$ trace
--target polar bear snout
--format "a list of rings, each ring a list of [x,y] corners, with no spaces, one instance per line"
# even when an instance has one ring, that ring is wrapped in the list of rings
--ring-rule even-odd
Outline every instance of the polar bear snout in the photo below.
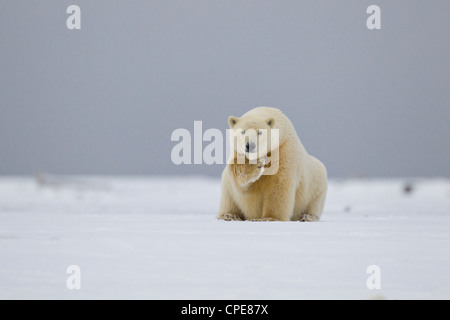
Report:
[[[247,142],[245,146],[245,150],[247,153],[251,153],[256,152],[256,144],[251,142]]]

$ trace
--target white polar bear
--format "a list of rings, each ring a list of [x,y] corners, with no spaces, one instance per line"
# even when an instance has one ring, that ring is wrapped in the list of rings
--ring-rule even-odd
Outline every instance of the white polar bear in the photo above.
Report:
[[[228,120],[231,129],[231,135],[233,150],[227,165],[222,174],[222,191],[218,219],[229,220],[244,220],[267,221],[275,220],[286,221],[318,221],[324,206],[327,189],[327,174],[325,166],[317,159],[307,153],[298,136],[290,120],[278,109],[267,107],[257,107],[247,112],[240,118],[230,116]],[[272,138],[275,131],[278,135],[277,139]]]

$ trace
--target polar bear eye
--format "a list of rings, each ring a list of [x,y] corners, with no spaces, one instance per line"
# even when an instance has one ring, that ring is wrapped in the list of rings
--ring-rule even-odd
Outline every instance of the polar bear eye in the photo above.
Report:
[[[258,132],[258,135],[262,135],[262,131],[260,129]]]
[[[243,130],[242,129],[241,134],[245,134],[245,130]]]

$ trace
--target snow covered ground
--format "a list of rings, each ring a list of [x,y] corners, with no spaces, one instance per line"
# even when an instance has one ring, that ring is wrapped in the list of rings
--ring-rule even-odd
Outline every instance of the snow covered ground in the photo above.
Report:
[[[450,181],[445,179],[425,180],[331,180],[325,211],[321,221],[316,223],[284,222],[228,222],[215,220],[220,194],[220,180],[200,177],[153,177],[139,178],[63,177],[41,176],[37,178],[0,177],[0,299],[7,299],[254,299],[450,299]],[[81,289],[69,290],[65,282],[71,275],[65,272],[70,265],[79,265]],[[371,275],[365,271],[371,264],[379,267],[381,289],[369,289],[365,283]]]

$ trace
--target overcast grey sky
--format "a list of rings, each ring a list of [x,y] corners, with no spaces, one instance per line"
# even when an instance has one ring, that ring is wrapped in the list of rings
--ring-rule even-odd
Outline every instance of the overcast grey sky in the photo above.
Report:
[[[0,15],[0,175],[32,174],[42,172],[61,174],[202,174],[219,176],[224,165],[173,165],[170,155],[176,143],[171,141],[171,133],[179,127],[193,131],[194,120],[203,120],[203,129],[218,128],[226,132],[228,115],[239,116],[255,106],[277,106],[289,116],[307,150],[324,162],[331,177],[376,176],[384,177],[413,176],[450,176],[450,87],[450,0],[421,1],[365,1],[361,0],[323,1],[207,0],[109,1],[32,1],[2,0]],[[366,9],[371,3],[381,7],[381,30],[368,30]],[[67,30],[67,6],[77,4],[81,9],[81,30]]]

